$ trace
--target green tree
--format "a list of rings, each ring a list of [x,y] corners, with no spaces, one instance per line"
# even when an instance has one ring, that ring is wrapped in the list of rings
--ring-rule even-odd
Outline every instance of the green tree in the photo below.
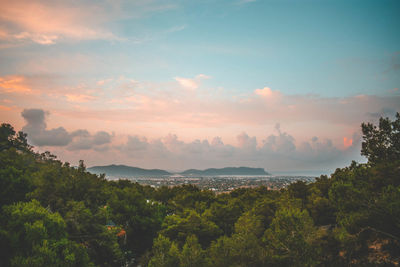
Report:
[[[207,219],[213,222],[222,230],[225,235],[229,236],[233,233],[234,229],[234,225],[237,220],[243,212],[242,208],[236,200],[230,200],[224,203],[218,202],[212,203],[209,209],[206,210],[203,214]]]
[[[399,164],[395,162],[384,162],[370,166],[365,164],[360,164],[352,163],[351,166],[337,170],[332,176],[333,183],[329,191],[329,199],[337,209],[336,216],[336,222],[339,228],[335,230],[335,237],[341,244],[345,259],[348,263],[355,262],[359,264],[364,264],[375,265],[383,260],[372,257],[370,247],[385,243],[386,245],[380,245],[380,254],[387,254],[384,261],[390,263],[397,261],[396,258],[400,256],[398,252],[400,247],[400,214],[398,213],[400,205],[400,188],[399,184],[400,171]]]
[[[121,230],[119,227],[109,228],[106,227],[106,223],[109,216],[107,209],[99,208],[96,213],[92,213],[90,209],[86,207],[83,201],[78,202],[76,201],[69,201],[66,206],[67,211],[64,216],[70,239],[85,245],[86,248],[90,257],[96,265],[103,266],[120,266],[124,262],[123,253],[118,242],[117,233]]]
[[[172,240],[177,241],[179,245],[183,245],[187,237],[193,235],[197,236],[198,239],[203,248],[207,247],[211,242],[219,237],[223,233],[214,222],[208,220],[204,217],[199,215],[196,211],[192,210],[186,210],[180,215],[176,215],[176,214],[165,217],[160,233],[164,235]]]
[[[268,254],[275,266],[316,266],[318,263],[318,249],[312,245],[318,236],[318,233],[311,218],[306,210],[301,210],[296,208],[288,209],[281,209],[277,211],[270,228],[265,231],[264,238],[268,252]]]
[[[400,160],[400,115],[398,112],[396,115],[396,120],[392,121],[388,118],[380,118],[378,127],[370,123],[362,123],[363,140],[362,145],[361,154],[368,158],[369,163],[374,164],[382,162],[387,162],[396,161]]]
[[[35,187],[32,182],[32,178],[38,170],[38,167],[32,154],[28,153],[21,153],[14,148],[11,148],[7,150],[0,151],[0,206],[7,205],[20,201],[27,201],[26,195]]]
[[[146,250],[151,250],[153,239],[157,236],[157,232],[160,230],[162,221],[165,216],[165,207],[159,203],[146,199],[145,197],[136,186],[130,185],[121,189],[119,188],[112,188],[112,192],[108,202],[108,207],[111,213],[110,216],[113,221],[124,228],[126,232],[126,243],[124,246],[125,250],[131,251],[136,259],[141,256]]]
[[[183,267],[203,267],[207,265],[207,262],[205,253],[198,241],[197,237],[194,235],[192,235],[187,237],[186,241],[182,248],[182,250],[179,257],[180,259],[180,266]]]
[[[160,235],[154,240],[153,247],[153,256],[149,262],[148,267],[175,267],[179,266],[180,261],[179,260],[179,250],[177,246],[174,242],[171,242],[169,238]]]
[[[11,125],[6,123],[2,123],[0,127],[0,151],[6,150],[12,148],[14,148],[21,151],[31,151],[31,146],[27,144],[26,134],[20,131],[21,132],[16,133],[14,129]]]
[[[12,266],[86,266],[90,265],[89,258],[84,247],[67,239],[66,225],[61,216],[57,213],[52,213],[40,205],[38,201],[33,200],[30,202],[22,203],[17,203],[3,208],[3,213],[2,224],[4,225],[3,234],[9,246],[8,253],[2,257],[5,267],[9,264]]]
[[[288,190],[289,194],[292,198],[296,198],[301,199],[302,203],[302,209],[303,207],[304,209],[307,198],[309,195],[309,189],[307,185],[304,181],[296,181],[288,186]]]
[[[238,220],[235,225],[235,233],[230,237],[224,236],[213,242],[209,250],[210,252],[210,260],[212,266],[226,267],[230,266],[243,267],[250,267],[265,266],[265,252],[262,246],[260,238],[264,230],[261,218],[250,213],[244,213]]]

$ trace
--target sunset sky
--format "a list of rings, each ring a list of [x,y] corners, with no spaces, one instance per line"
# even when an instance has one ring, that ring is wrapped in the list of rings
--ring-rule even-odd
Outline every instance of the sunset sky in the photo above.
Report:
[[[360,154],[361,135],[360,122],[377,122],[380,116],[393,117],[400,109],[400,1],[340,0],[132,0],[77,1],[40,0],[0,0],[0,119],[29,134],[27,139],[39,152],[48,150],[75,166],[80,158],[88,165],[124,164],[146,168],[161,168],[169,170],[234,166],[262,167],[273,173],[315,174],[326,173],[347,165],[353,160],[364,161]]]

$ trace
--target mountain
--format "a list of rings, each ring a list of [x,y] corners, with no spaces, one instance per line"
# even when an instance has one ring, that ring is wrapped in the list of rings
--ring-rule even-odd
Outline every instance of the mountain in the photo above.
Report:
[[[112,165],[102,166],[94,166],[87,169],[90,173],[99,174],[105,173],[107,177],[108,176],[113,177],[120,177],[124,178],[129,177],[143,177],[150,176],[157,177],[161,176],[172,175],[173,174],[164,170],[156,169],[145,169],[123,165]],[[225,168],[210,168],[205,170],[201,170],[193,169],[186,170],[178,174],[185,176],[206,176],[229,175],[269,175],[263,168],[237,167],[227,167]]]
[[[204,176],[225,175],[266,175],[270,174],[266,172],[263,168],[258,168],[240,167],[225,167],[227,168],[222,168],[218,169],[214,168],[210,168],[205,170],[190,169],[180,173],[182,175],[192,176],[195,175]]]
[[[94,166],[87,169],[90,172],[96,174],[100,174],[105,173],[107,177],[108,176],[117,177],[135,177],[142,176],[140,177],[147,176],[159,176],[170,175],[172,174],[164,170],[156,169],[145,169],[134,167],[122,165],[116,165],[112,164],[114,165],[100,166]]]

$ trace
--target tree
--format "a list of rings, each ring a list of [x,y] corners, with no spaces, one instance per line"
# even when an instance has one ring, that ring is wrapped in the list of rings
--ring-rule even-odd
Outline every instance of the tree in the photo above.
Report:
[[[154,255],[149,262],[148,267],[175,267],[179,266],[179,250],[177,246],[174,242],[171,242],[169,238],[159,235],[154,241],[153,247],[153,251]]]
[[[29,153],[19,153],[14,147],[6,150],[0,151],[0,206],[12,204],[12,203],[26,200],[26,194],[30,192],[33,188],[32,179],[38,168],[33,155]]]
[[[265,231],[264,237],[264,241],[266,244],[269,257],[271,257],[273,263],[277,266],[313,266],[317,265],[318,249],[312,246],[313,241],[317,238],[317,231],[311,218],[306,210],[301,210],[297,208],[287,209],[285,208],[277,211],[270,228]]]
[[[288,190],[289,194],[292,198],[296,198],[301,199],[302,203],[302,208],[304,208],[306,200],[309,194],[309,190],[307,184],[303,181],[300,180],[293,183],[288,186]]]
[[[123,227],[127,234],[127,241],[124,247],[128,250],[132,252],[134,257],[137,258],[141,256],[145,251],[151,249],[153,240],[157,235],[157,233],[161,226],[162,221],[165,216],[164,206],[157,203],[158,202],[147,201],[145,197],[136,186],[128,186],[122,189],[116,188],[112,188],[112,193],[108,201],[108,206],[111,211],[111,217],[113,221]]]
[[[206,218],[213,222],[222,230],[225,235],[229,236],[233,233],[235,223],[242,213],[242,209],[238,203],[234,201],[228,201],[225,203],[215,202],[211,204],[210,208],[206,210],[203,214]]]
[[[179,245],[183,245],[187,237],[195,234],[203,248],[207,247],[211,242],[216,239],[220,236],[222,232],[214,222],[208,220],[204,217],[199,215],[196,211],[187,209],[180,215],[173,215],[165,217],[160,233],[172,240],[177,241]]]
[[[106,227],[106,222],[108,218],[107,209],[99,208],[96,213],[92,213],[85,205],[83,201],[78,202],[76,201],[68,201],[66,208],[67,211],[64,216],[69,236],[69,238],[79,243],[84,244],[90,257],[96,265],[107,266],[121,266],[124,259],[118,240],[117,233],[121,230],[118,226],[110,229]]]
[[[27,142],[27,135],[24,133],[20,131],[21,132],[16,133],[14,129],[11,125],[6,123],[2,123],[0,127],[0,151],[6,150],[12,147],[18,150],[25,151],[31,151],[31,147]]]
[[[192,236],[188,236],[180,254],[180,266],[183,267],[201,267],[206,266],[207,262],[205,256],[206,256],[204,251],[201,247],[196,236],[194,235],[190,235]]]
[[[213,242],[210,248],[210,259],[212,266],[225,267],[231,266],[240,267],[250,267],[265,266],[265,255],[260,238],[264,230],[260,216],[255,216],[250,213],[244,213],[238,220],[235,225],[235,233],[230,237],[224,236],[220,238],[215,242]]]
[[[2,260],[4,265],[20,266],[90,266],[88,254],[83,246],[67,239],[66,225],[62,217],[57,213],[52,213],[40,205],[38,201],[34,200],[30,202],[21,202],[3,208],[4,216],[2,219],[2,225],[4,225],[3,233],[3,237],[8,244],[8,254],[3,255]]]
[[[388,118],[380,118],[378,127],[370,123],[362,123],[363,140],[362,145],[361,154],[368,158],[369,163],[374,164],[382,162],[388,162],[400,160],[400,115],[398,112],[396,115],[396,120],[392,121]]]
[[[399,256],[400,238],[400,188],[399,183],[400,171],[399,164],[395,162],[383,162],[372,165],[351,163],[353,164],[349,167],[337,169],[331,178],[333,182],[329,192],[329,199],[336,209],[336,223],[338,227],[335,230],[335,238],[340,242],[345,259],[348,263],[355,262],[359,264],[371,265],[375,265],[383,261],[371,255],[371,246],[375,247],[378,244],[380,256],[386,254],[384,258],[384,262],[391,263],[396,262]]]

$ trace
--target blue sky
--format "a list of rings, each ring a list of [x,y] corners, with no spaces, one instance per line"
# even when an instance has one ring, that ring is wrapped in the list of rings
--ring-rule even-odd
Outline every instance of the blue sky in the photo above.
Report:
[[[89,77],[98,78],[104,76],[125,75],[151,81],[163,81],[175,76],[193,77],[199,73],[204,73],[213,77],[210,85],[224,87],[239,91],[247,91],[264,84],[288,94],[302,94],[307,93],[328,96],[347,96],[361,94],[380,94],[397,87],[400,80],[399,75],[392,70],[394,64],[399,64],[398,45],[400,41],[400,3],[395,1],[282,1],[142,1],[144,6],[148,3],[148,11],[129,17],[130,12],[135,12],[135,5],[123,4],[122,9],[127,8],[120,17],[113,18],[104,26],[123,40],[92,40],[85,42],[73,41],[46,46],[33,47],[27,52],[25,46],[12,49],[12,59],[5,53],[1,58],[15,63],[14,70],[7,70],[8,66],[2,63],[2,71],[6,73],[18,70],[20,61],[35,54],[53,57],[61,53],[83,54],[97,59],[105,65],[97,69],[88,70]],[[17,53],[22,56],[14,57]]]
[[[316,167],[292,158],[287,154],[278,170],[285,169],[289,162],[299,169],[317,168],[325,170],[335,168],[327,163],[346,164],[342,161],[332,161],[332,157],[343,158],[342,153],[353,147],[355,152],[346,154],[346,162],[358,155],[360,140],[359,124],[363,121],[376,121],[379,115],[391,116],[400,109],[400,1],[303,1],[295,0],[173,1],[163,0],[109,1],[50,1],[2,0],[0,6],[0,115],[18,128],[37,129],[30,136],[42,134],[51,140],[51,129],[63,128],[71,144],[46,146],[42,141],[37,148],[57,151],[62,159],[76,161],[82,157],[89,157],[89,164],[106,163],[117,163],[99,155],[93,147],[78,149],[85,137],[71,133],[84,128],[93,139],[99,131],[110,134],[109,142],[101,145],[123,163],[148,167],[171,167],[171,160],[178,156],[165,140],[175,135],[188,147],[198,140],[210,142],[207,152],[216,136],[226,145],[235,147],[234,159],[215,154],[214,167],[244,163],[268,168],[267,155],[262,153],[269,136],[281,136],[281,145],[293,142],[295,153],[305,152],[305,143],[311,144],[313,154],[333,153],[327,161]],[[160,140],[169,158],[151,162],[151,152],[147,151],[148,158],[137,160],[125,148],[139,140],[148,149],[157,150],[152,146]],[[21,112],[34,109],[43,111],[46,128],[34,128]],[[186,163],[187,167],[210,167],[195,157]],[[253,136],[256,141],[253,153],[243,151],[244,139],[253,144]],[[181,157],[190,158],[182,144],[176,144]],[[268,147],[278,154],[279,145]],[[312,141],[315,136],[321,141],[319,145]],[[64,152],[68,146],[76,154]],[[286,132],[294,140],[284,138]],[[282,133],[276,130],[279,123]]]

